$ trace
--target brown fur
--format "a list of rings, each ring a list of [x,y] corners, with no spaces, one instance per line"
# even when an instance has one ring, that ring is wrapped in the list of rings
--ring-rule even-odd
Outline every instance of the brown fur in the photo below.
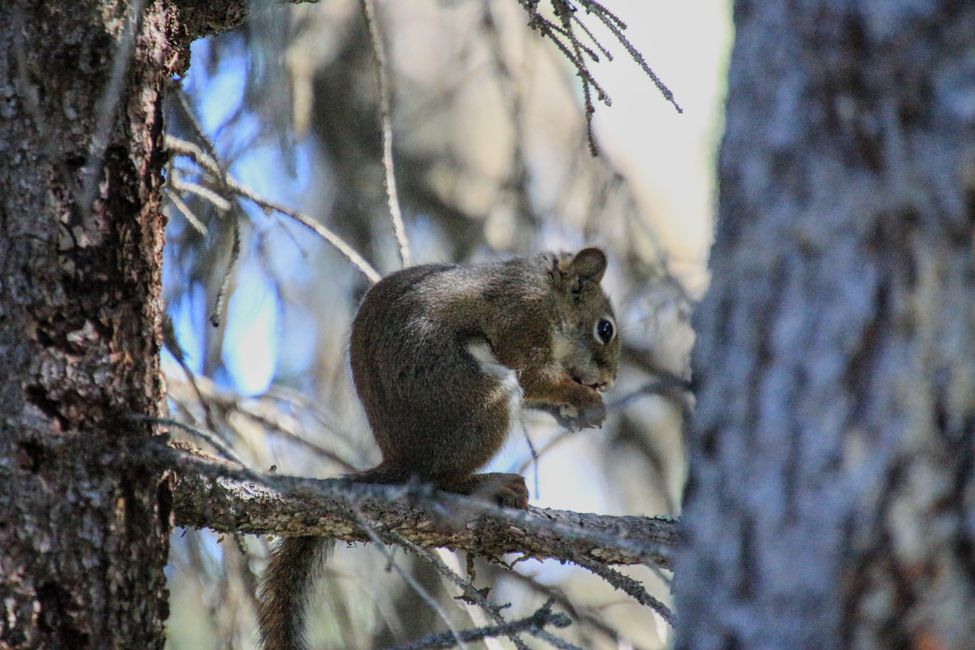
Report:
[[[354,382],[383,458],[379,466],[355,476],[357,480],[374,483],[399,483],[415,478],[453,492],[479,495],[511,507],[527,508],[528,491],[520,474],[474,474],[499,451],[512,424],[511,410],[521,396],[526,406],[550,409],[570,426],[599,426],[606,415],[600,392],[614,380],[620,351],[618,335],[605,344],[593,335],[596,324],[614,312],[599,284],[607,264],[603,252],[590,247],[575,255],[550,253],[469,267],[442,265],[418,266],[389,275],[366,293],[353,324],[350,351]],[[285,539],[275,552],[263,581],[260,613],[263,647],[275,650],[303,649],[304,597],[312,567],[326,543],[308,538]]]
[[[333,540],[319,537],[286,537],[281,540],[261,578],[258,618],[262,646],[268,650],[300,650],[306,647],[304,627],[308,597],[315,579],[324,565],[324,560],[333,547]]]

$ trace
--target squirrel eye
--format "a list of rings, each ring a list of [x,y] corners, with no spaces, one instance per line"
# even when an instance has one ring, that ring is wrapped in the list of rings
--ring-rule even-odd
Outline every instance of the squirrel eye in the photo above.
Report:
[[[607,316],[598,320],[594,326],[593,333],[595,339],[604,345],[610,343],[614,338],[616,331],[615,323],[612,317]]]

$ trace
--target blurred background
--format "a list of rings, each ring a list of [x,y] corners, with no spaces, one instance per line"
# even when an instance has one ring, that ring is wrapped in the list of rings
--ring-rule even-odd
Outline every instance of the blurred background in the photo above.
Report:
[[[715,152],[720,134],[725,69],[731,33],[728,1],[685,3],[627,0],[605,3],[627,26],[625,34],[684,108],[680,115],[604,25],[577,6],[578,17],[613,56],[589,67],[613,105],[597,104],[592,126],[601,155],[593,159],[587,143],[584,90],[575,70],[554,44],[529,28],[526,10],[515,0],[375,0],[376,23],[386,48],[397,190],[415,263],[476,261],[543,250],[602,245],[611,258],[605,286],[615,302],[624,348],[619,377],[606,399],[611,411],[603,429],[569,434],[545,414],[528,413],[526,429],[539,455],[535,464],[524,435],[516,431],[491,469],[525,472],[533,505],[610,514],[677,514],[684,477],[680,416],[693,403],[679,383],[688,378],[691,309],[707,285],[706,259],[711,233]],[[175,336],[164,356],[171,416],[195,428],[212,431],[255,470],[329,478],[374,464],[379,459],[351,383],[346,344],[355,307],[369,284],[344,256],[296,221],[231,192],[186,157],[176,157],[167,169],[168,221],[163,293]],[[167,109],[167,131],[215,156],[224,171],[255,195],[305,214],[334,231],[384,275],[401,266],[385,193],[375,60],[359,1],[329,0],[320,4],[264,10],[238,31],[194,43],[189,73],[175,83]],[[177,530],[167,571],[172,598],[167,644],[173,648],[256,648],[253,592],[272,540]],[[509,603],[508,620],[532,614],[551,594],[575,624],[558,635],[584,648],[660,648],[672,632],[659,617],[580,568],[538,561],[521,561],[511,569],[477,560],[475,582],[494,602]],[[313,607],[311,639],[320,648],[382,648],[446,628],[372,545],[337,549]],[[439,598],[459,629],[485,624],[482,616],[454,599],[458,591],[400,549],[395,558]],[[624,570],[669,604],[669,576],[635,566]],[[440,557],[464,574],[467,558],[442,551]],[[486,647],[511,648],[508,640],[493,640]]]

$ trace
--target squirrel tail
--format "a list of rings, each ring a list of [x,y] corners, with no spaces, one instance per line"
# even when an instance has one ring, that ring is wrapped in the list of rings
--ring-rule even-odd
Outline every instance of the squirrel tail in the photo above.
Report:
[[[305,624],[309,594],[335,544],[335,540],[327,537],[302,536],[283,538],[272,552],[271,559],[261,578],[258,595],[258,617],[262,649],[267,650],[304,650],[308,647],[305,635]],[[384,463],[372,469],[352,474],[346,477],[357,482],[383,484],[405,482],[410,475]]]
[[[326,537],[289,537],[282,539],[273,552],[270,562],[263,574],[260,585],[258,615],[262,648],[266,650],[304,650],[307,646],[305,635],[305,625],[307,602],[313,585],[334,545],[334,540]]]

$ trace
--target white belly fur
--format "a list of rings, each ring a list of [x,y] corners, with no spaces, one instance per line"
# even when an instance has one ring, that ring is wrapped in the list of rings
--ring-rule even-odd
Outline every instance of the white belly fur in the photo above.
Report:
[[[481,370],[484,374],[495,377],[500,381],[497,396],[492,401],[507,400],[509,415],[509,421],[512,426],[520,421],[523,398],[523,392],[519,383],[516,371],[500,363],[493,353],[488,343],[482,340],[477,340],[470,343],[466,346],[468,351],[478,363]]]

